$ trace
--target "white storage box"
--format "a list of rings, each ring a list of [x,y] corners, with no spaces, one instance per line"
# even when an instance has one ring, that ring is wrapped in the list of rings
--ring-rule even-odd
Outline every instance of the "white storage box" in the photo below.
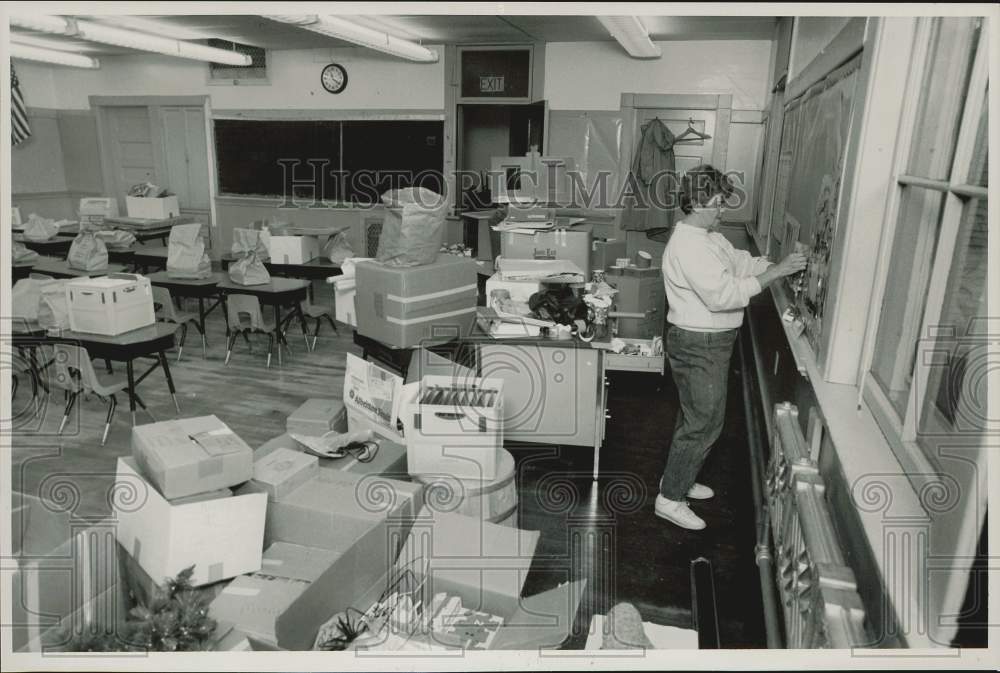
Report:
[[[319,256],[318,238],[310,236],[283,236],[269,235],[268,240],[268,249],[271,262],[282,264],[302,264]]]
[[[503,280],[497,272],[486,280],[486,285],[485,292],[488,302],[494,290],[507,290],[512,300],[516,302],[522,302],[527,303],[532,295],[543,290],[543,284],[537,280]]]
[[[492,378],[433,376],[425,376],[418,385],[406,387],[404,422],[408,472],[412,474],[440,474],[462,479],[495,480],[498,471],[503,443],[503,380]]]
[[[155,198],[126,196],[127,217],[145,219],[165,219],[180,216],[180,209],[177,195]]]
[[[78,213],[81,225],[103,226],[106,218],[114,218],[119,216],[118,203],[115,198],[107,197],[86,197],[80,199]]]
[[[142,276],[130,274],[112,274],[106,277],[73,279],[65,284],[65,295],[69,311],[70,327],[73,331],[113,336],[153,324],[155,319],[150,280]]]

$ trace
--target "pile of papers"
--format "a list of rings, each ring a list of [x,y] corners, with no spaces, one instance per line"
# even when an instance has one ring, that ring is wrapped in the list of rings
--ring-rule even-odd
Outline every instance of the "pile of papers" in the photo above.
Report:
[[[585,281],[583,271],[575,264],[568,260],[555,260],[511,259],[499,258],[498,263],[498,274],[502,280],[538,280],[550,283],[581,283]]]

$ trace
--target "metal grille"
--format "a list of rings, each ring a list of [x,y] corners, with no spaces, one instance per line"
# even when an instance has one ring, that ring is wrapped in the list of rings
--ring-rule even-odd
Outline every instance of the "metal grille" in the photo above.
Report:
[[[231,80],[262,79],[266,78],[266,52],[264,48],[241,44],[232,41],[215,38],[208,39],[208,46],[251,56],[251,64],[247,66],[238,66],[216,63],[209,63],[210,75],[211,80]]]
[[[365,224],[366,256],[370,257],[377,257],[379,239],[381,234],[383,222],[379,219],[366,219]]]

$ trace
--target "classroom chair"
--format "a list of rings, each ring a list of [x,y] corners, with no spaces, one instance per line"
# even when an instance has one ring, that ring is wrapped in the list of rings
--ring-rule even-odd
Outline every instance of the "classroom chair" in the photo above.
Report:
[[[92,392],[102,399],[108,399],[108,409],[101,444],[105,444],[110,428],[112,418],[117,405],[116,393],[128,390],[128,379],[123,373],[99,378],[86,349],[82,347],[59,343],[53,345],[54,386],[64,389],[67,401],[62,420],[57,434],[61,435],[69,418],[70,413],[80,393]],[[135,393],[136,402],[155,422],[156,420],[137,393]],[[135,424],[134,413],[131,424]]]
[[[328,307],[311,303],[304,299],[300,305],[304,316],[306,320],[313,319],[316,321],[312,342],[310,350],[315,350],[316,345],[321,326],[321,318],[325,318],[332,328],[335,333],[339,336],[339,331],[333,319],[331,309]]]
[[[174,323],[182,327],[182,335],[178,347],[178,353],[177,362],[181,360],[183,350],[186,339],[189,322],[200,332],[203,348],[203,358],[207,356],[207,344],[206,337],[200,326],[199,317],[197,313],[181,311],[176,308],[169,290],[163,287],[153,286],[152,288],[154,305],[156,309],[155,316],[158,321]]]
[[[236,338],[241,335],[247,343],[249,352],[252,353],[252,345],[249,337],[249,333],[260,333],[267,334],[269,338],[266,368],[270,367],[275,342],[277,342],[278,354],[278,363],[281,364],[281,345],[284,341],[284,337],[275,324],[266,320],[263,316],[258,298],[252,295],[236,294],[230,294],[227,298],[227,315],[231,331],[225,363],[228,367]],[[291,349],[285,341],[286,347],[291,354]]]

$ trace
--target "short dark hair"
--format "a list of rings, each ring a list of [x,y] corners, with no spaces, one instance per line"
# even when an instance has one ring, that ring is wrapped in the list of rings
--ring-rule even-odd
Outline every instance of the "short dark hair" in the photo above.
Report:
[[[681,179],[680,206],[683,213],[690,214],[695,207],[702,206],[715,196],[720,194],[726,197],[733,192],[734,187],[729,177],[709,164],[701,164],[687,171]]]

